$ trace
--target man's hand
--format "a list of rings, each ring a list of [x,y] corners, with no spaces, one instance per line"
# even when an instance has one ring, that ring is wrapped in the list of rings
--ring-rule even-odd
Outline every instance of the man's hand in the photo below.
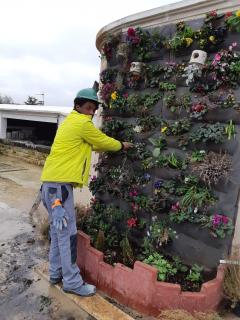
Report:
[[[123,148],[123,150],[127,150],[134,147],[134,144],[129,142],[122,142]]]
[[[53,225],[55,228],[61,231],[65,226],[66,229],[67,225],[67,220],[69,220],[67,213],[60,203],[55,202],[55,203],[52,207],[52,211]]]

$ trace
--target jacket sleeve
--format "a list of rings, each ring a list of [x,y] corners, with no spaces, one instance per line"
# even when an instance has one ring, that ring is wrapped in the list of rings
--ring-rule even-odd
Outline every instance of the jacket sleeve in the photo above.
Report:
[[[95,127],[91,121],[88,121],[83,124],[82,129],[82,138],[91,145],[93,146],[93,150],[98,151],[117,151],[121,150],[122,147],[121,142],[115,139],[110,137],[105,134],[100,130]]]

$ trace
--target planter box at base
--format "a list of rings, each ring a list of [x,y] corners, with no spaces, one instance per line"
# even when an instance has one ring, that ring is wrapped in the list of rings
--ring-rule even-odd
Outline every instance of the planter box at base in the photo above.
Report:
[[[168,309],[183,309],[190,312],[199,311],[204,312],[216,310],[222,298],[222,293],[223,269],[219,266],[216,278],[203,284],[200,292],[181,292],[180,285],[157,281],[157,270],[154,268],[139,261],[135,262],[133,270],[119,263],[114,267],[108,264],[103,261],[103,253],[90,246],[90,238],[80,230],[78,233],[78,253],[77,262],[81,270],[82,275],[89,281],[111,297],[123,304],[134,309],[143,314],[148,315],[155,316],[159,314],[161,310]]]

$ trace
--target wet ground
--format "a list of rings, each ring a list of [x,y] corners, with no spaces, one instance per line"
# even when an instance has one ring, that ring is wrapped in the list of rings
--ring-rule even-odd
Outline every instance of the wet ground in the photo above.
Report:
[[[57,290],[39,277],[34,271],[34,267],[47,259],[48,251],[48,244],[41,238],[37,227],[38,221],[42,221],[46,214],[42,206],[34,213],[32,219],[29,215],[29,211],[36,197],[40,184],[39,179],[41,171],[39,167],[30,165],[15,159],[6,157],[0,155],[0,265],[0,320],[38,320],[59,319],[63,320],[84,319],[92,319],[85,313],[78,308],[74,303],[63,298]]]
[[[48,244],[41,238],[38,227],[38,224],[46,218],[46,213],[44,208],[40,205],[31,218],[29,212],[38,192],[40,185],[39,179],[41,172],[41,168],[12,158],[0,155],[0,320],[49,320],[53,319],[66,320],[92,320],[93,318],[89,316],[72,302],[64,297],[60,292],[38,276],[34,271],[34,267],[47,260],[48,252]],[[240,319],[229,314],[225,319],[231,320]],[[147,319],[143,317],[133,317],[136,319]]]

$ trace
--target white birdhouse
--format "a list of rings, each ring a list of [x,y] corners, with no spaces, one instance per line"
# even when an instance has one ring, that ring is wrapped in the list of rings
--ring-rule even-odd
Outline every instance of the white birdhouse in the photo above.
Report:
[[[207,53],[205,51],[199,50],[194,50],[192,53],[190,61],[191,64],[194,63],[202,65],[204,65],[206,61],[207,57]]]
[[[140,62],[132,62],[130,68],[130,73],[133,75],[138,75],[140,76],[142,72],[145,65],[144,63]]]

